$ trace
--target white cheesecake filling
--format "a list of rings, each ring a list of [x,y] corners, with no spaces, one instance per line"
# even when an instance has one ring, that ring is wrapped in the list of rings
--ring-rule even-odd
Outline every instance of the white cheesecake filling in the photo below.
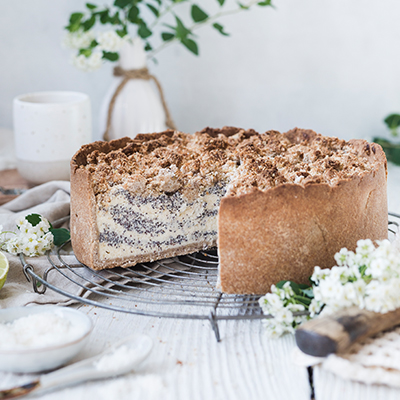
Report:
[[[97,225],[99,233],[99,258],[103,261],[112,259],[154,254],[155,258],[158,253],[171,250],[185,246],[202,243],[202,247],[206,248],[215,245],[217,237],[217,218],[220,201],[225,192],[225,185],[216,185],[194,200],[189,201],[178,192],[171,195],[163,194],[156,197],[144,197],[133,195],[121,187],[117,187],[110,193],[109,202],[105,204],[97,205]]]

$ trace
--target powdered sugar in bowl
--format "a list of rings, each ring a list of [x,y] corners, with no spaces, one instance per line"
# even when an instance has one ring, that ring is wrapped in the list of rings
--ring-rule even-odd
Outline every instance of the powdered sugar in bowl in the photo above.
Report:
[[[0,370],[19,373],[32,373],[54,369],[66,363],[79,353],[87,342],[93,327],[90,318],[81,312],[70,308],[55,306],[36,306],[34,307],[19,307],[0,310]]]

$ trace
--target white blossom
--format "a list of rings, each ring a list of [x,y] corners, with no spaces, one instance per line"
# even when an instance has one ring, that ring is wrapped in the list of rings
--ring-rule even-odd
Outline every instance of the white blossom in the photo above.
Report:
[[[79,30],[75,32],[67,32],[63,39],[63,46],[67,48],[74,49],[85,49],[89,47],[95,38],[95,33],[91,30],[87,31]]]
[[[357,243],[356,254],[358,254],[366,257],[367,259],[371,253],[375,250],[375,247],[373,243],[370,239],[365,239],[367,240],[359,240]]]
[[[343,248],[337,253],[336,253],[334,257],[337,264],[339,266],[347,265],[348,263],[348,259],[355,253],[349,252],[347,248]]]
[[[321,303],[314,298],[311,302],[309,306],[310,317],[312,318],[316,315],[321,311]]]
[[[290,299],[295,294],[291,286],[289,281],[283,285],[283,289],[284,295],[286,299]]]
[[[283,308],[279,310],[278,310],[274,316],[276,321],[281,323],[290,324],[293,322],[293,313],[289,310],[287,308]]]
[[[326,269],[322,269],[318,266],[317,265],[314,269],[314,271],[311,277],[311,279],[314,283],[318,284],[320,280],[325,279],[325,278],[328,274],[329,276],[330,270]]]
[[[100,50],[102,50],[108,52],[119,52],[125,43],[128,37],[129,36],[126,36],[122,38],[113,30],[109,30],[109,31],[102,32],[98,34],[96,40],[98,44]]]
[[[100,52],[95,51],[88,57],[82,54],[73,57],[72,60],[72,64],[79,69],[86,72],[91,72],[96,70],[100,68],[102,64],[102,53]]]
[[[273,319],[268,319],[263,321],[267,336],[271,338],[278,338],[284,334],[285,332],[285,327],[281,324],[276,324]]]

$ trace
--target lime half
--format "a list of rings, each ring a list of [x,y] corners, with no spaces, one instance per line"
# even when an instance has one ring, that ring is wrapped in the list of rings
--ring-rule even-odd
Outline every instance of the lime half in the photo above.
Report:
[[[9,265],[8,260],[5,255],[1,252],[0,253],[0,289],[2,288],[6,280],[8,271],[9,269]]]

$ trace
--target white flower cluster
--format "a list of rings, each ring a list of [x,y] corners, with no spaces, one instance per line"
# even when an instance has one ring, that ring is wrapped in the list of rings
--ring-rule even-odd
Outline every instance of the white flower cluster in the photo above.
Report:
[[[77,49],[84,49],[89,47],[95,38],[95,33],[91,30],[87,31],[79,30],[75,32],[69,32],[64,36],[63,41],[63,45],[64,47],[76,50]]]
[[[310,318],[306,315],[299,315],[295,316],[294,313],[298,312],[305,311],[306,307],[302,304],[296,303],[295,294],[291,286],[291,282],[287,281],[281,288],[278,288],[274,285],[271,286],[271,293],[269,293],[259,299],[259,303],[264,313],[273,317],[263,321],[268,336],[272,338],[276,338],[287,332],[294,333],[295,327]]]
[[[108,31],[102,32],[97,36],[96,40],[98,44],[100,50],[108,52],[119,52],[130,36],[127,35],[121,38],[113,29]]]
[[[74,54],[71,61],[74,66],[83,71],[90,72],[99,69],[103,63],[103,51],[116,53],[120,51],[129,38],[128,34],[122,38],[113,30],[101,32],[96,36],[93,31],[84,32],[82,29],[75,32],[68,32],[65,36],[63,42],[63,46],[76,50],[89,50],[87,54]]]
[[[22,253],[27,256],[36,256],[43,255],[48,250],[50,250],[53,244],[53,234],[49,232],[50,226],[48,220],[41,216],[41,221],[34,226],[25,218],[22,218],[16,221],[18,229],[18,233],[10,232],[3,232],[2,226],[0,226],[0,248],[12,254],[17,254]],[[3,239],[2,238],[12,233],[12,237]]]
[[[303,289],[292,282],[286,282],[280,290],[275,286],[271,286],[271,292],[260,298],[259,302],[265,314],[273,315],[272,319],[266,320],[267,334],[271,337],[278,337],[287,332],[292,332],[302,322],[317,315],[329,314],[350,306],[354,306],[376,312],[385,313],[400,307],[400,254],[398,249],[387,240],[377,241],[377,248],[370,239],[358,241],[356,251],[352,252],[343,247],[335,256],[336,266],[330,269],[322,269],[316,266],[310,280],[314,283],[311,288]],[[294,317],[293,311],[309,311],[309,317]],[[293,292],[293,287],[298,288],[297,293]],[[304,299],[306,297],[310,298],[310,302]]]
[[[88,57],[86,57],[86,56],[82,54],[76,55],[72,57],[71,62],[75,67],[81,70],[86,72],[90,72],[94,71],[98,69],[102,66],[103,63],[102,58],[102,53],[98,52],[94,52]]]
[[[322,270],[316,266],[311,280],[315,283],[314,292],[314,301],[317,309],[323,308],[321,314],[329,314],[346,307],[355,306],[375,312],[385,313],[400,307],[400,256],[397,250],[388,240],[378,241],[378,247],[375,247],[371,240],[360,240],[357,244],[356,253],[349,251],[345,248],[335,255],[337,265],[330,270]]]

